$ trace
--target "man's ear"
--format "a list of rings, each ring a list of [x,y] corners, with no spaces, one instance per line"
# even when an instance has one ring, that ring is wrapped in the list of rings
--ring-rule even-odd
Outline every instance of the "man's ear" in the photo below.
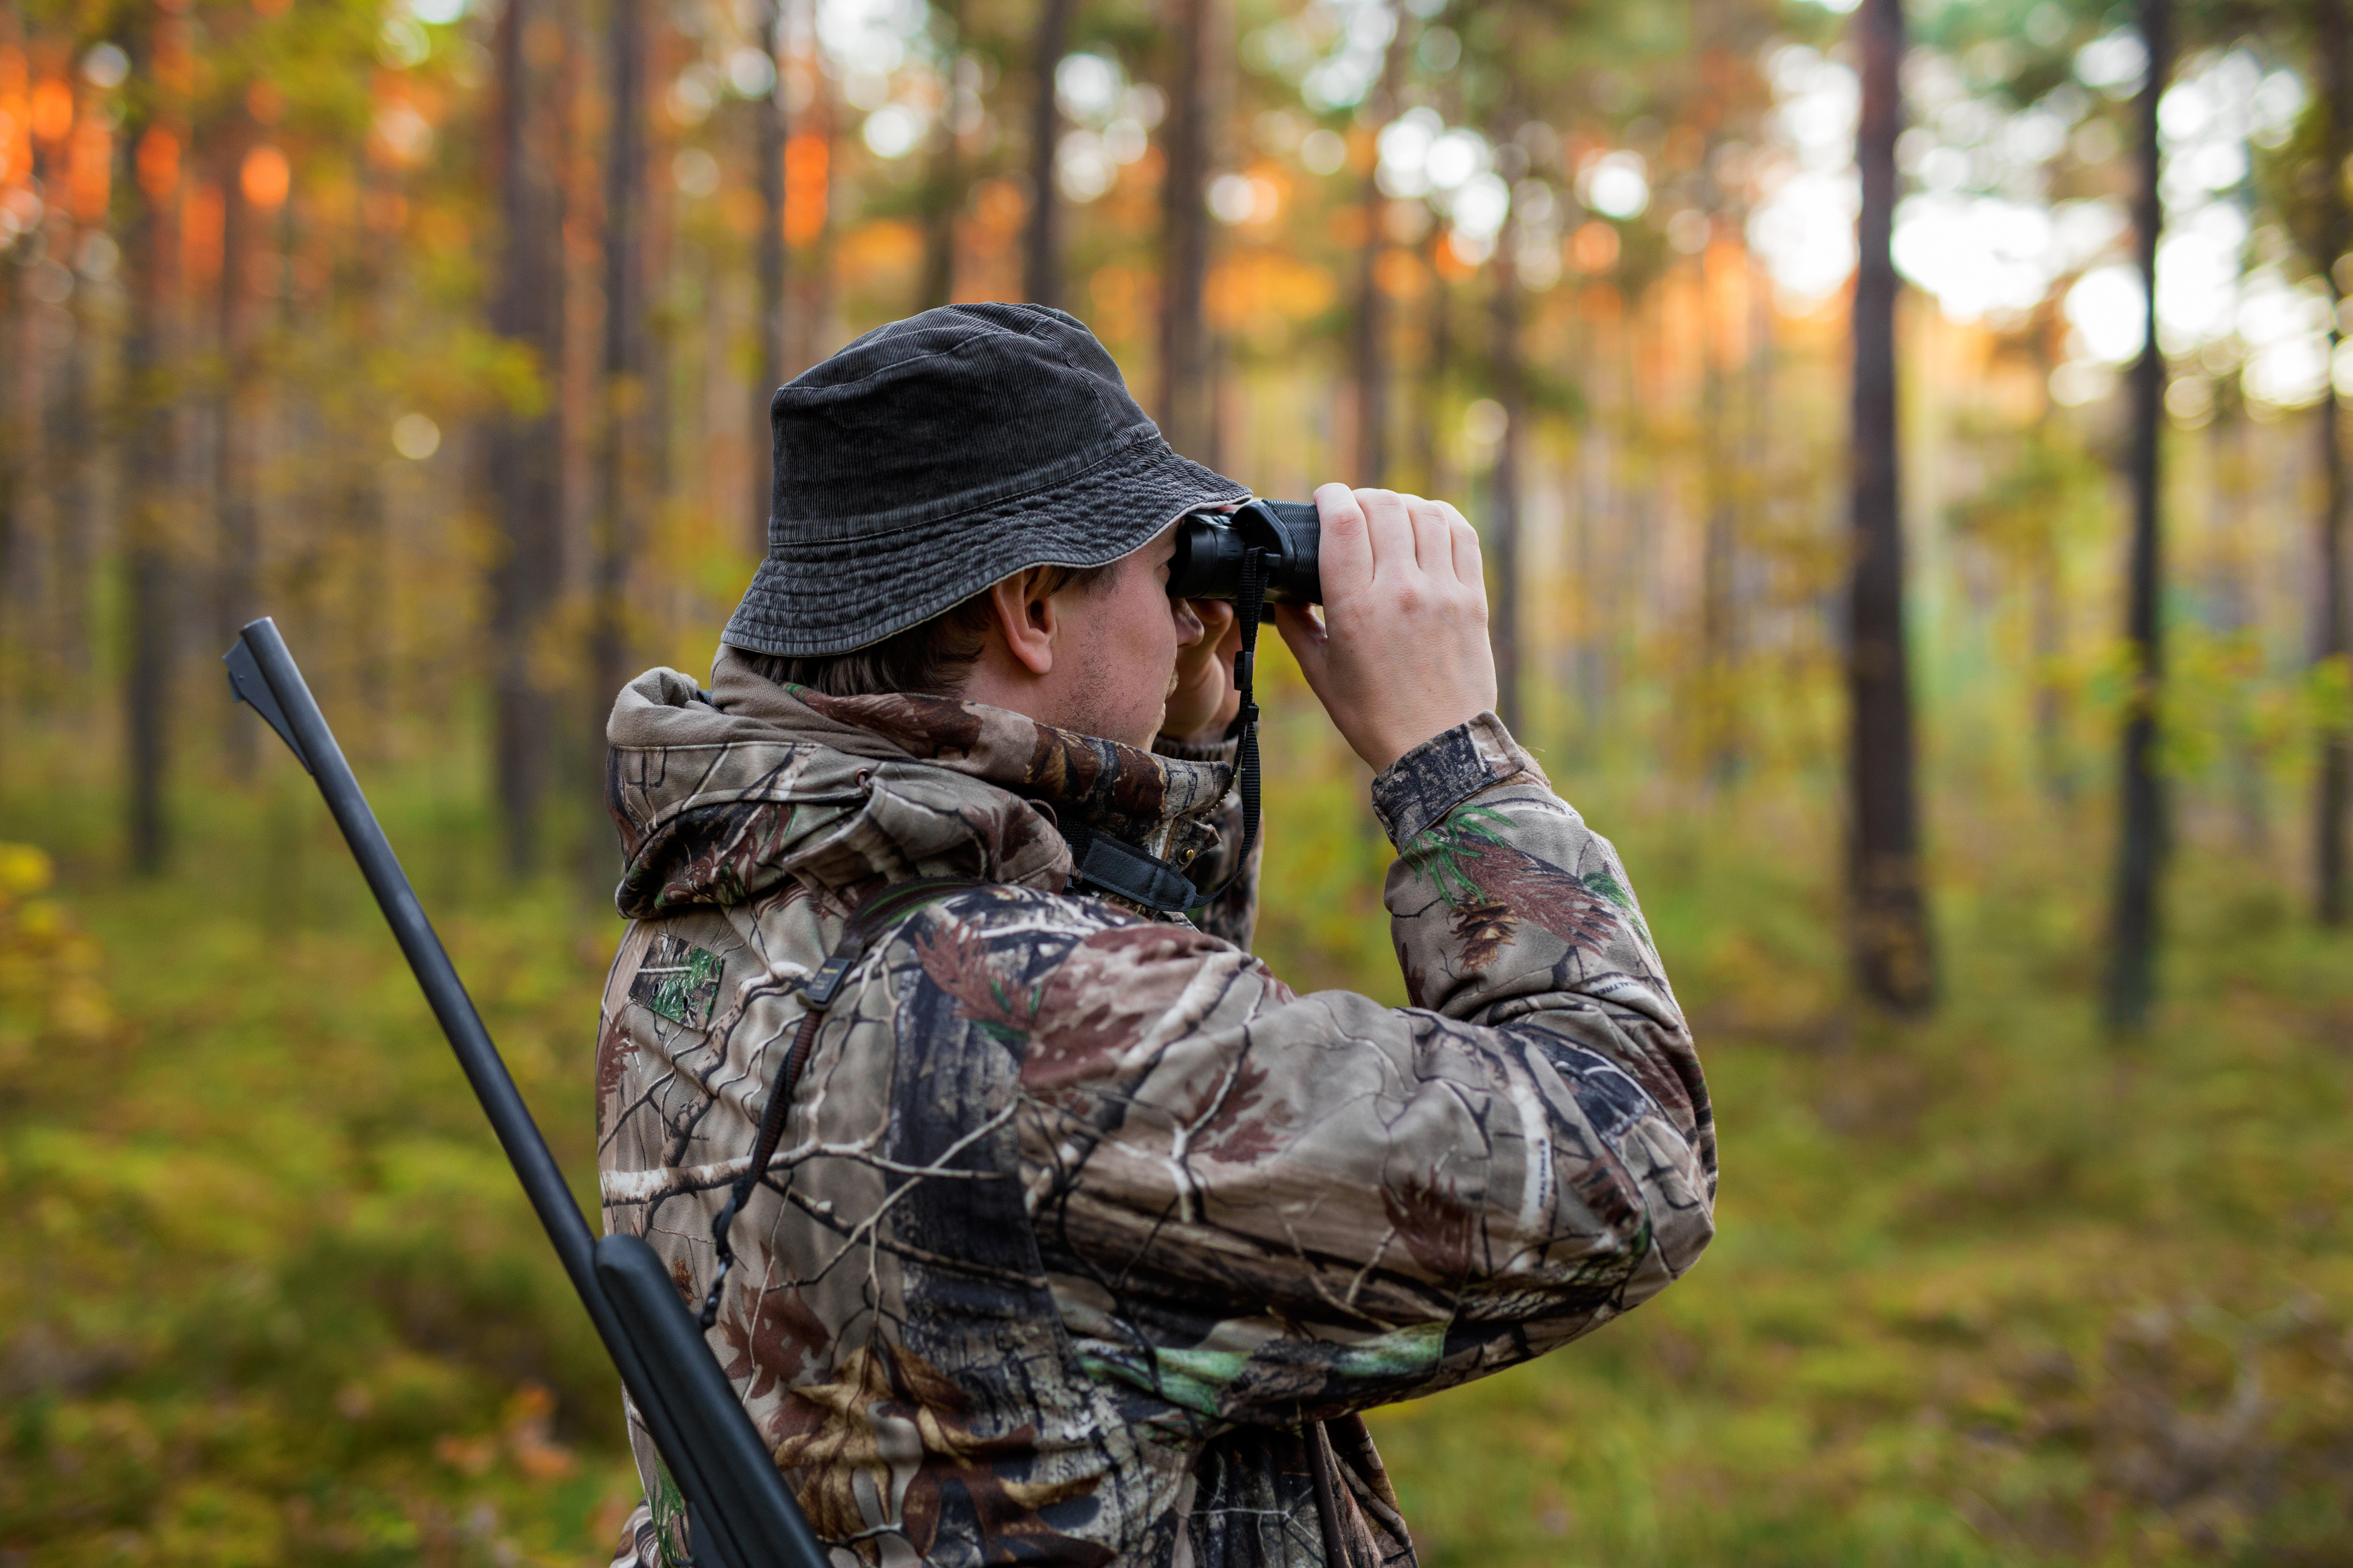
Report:
[[[998,629],[1012,658],[1033,675],[1044,676],[1052,669],[1059,614],[1051,597],[1039,592],[1042,575],[1040,569],[1029,568],[997,583],[989,591]]]

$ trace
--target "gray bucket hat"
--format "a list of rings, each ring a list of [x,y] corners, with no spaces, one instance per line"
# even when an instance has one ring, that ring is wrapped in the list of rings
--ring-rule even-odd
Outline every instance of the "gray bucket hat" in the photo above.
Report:
[[[825,656],[866,647],[932,617],[1015,572],[1042,563],[1088,567],[1120,559],[1189,510],[1249,498],[1247,488],[1176,454],[1128,393],[1116,363],[1083,324],[1061,311],[1029,304],[977,303],[946,306],[871,331],[776,392],[771,403],[775,482],[765,557],[722,638],[729,646],[785,657]]]

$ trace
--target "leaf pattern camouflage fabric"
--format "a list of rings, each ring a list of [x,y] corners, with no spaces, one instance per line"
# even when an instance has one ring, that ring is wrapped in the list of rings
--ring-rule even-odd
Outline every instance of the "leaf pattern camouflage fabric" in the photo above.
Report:
[[[1246,951],[1249,886],[1207,929],[1063,890],[1071,859],[1055,824],[1082,821],[1127,836],[1206,876],[1232,837],[1229,766],[1067,734],[997,709],[931,697],[829,698],[766,682],[723,654],[709,695],[672,670],[652,670],[623,693],[609,725],[611,803],[628,859],[619,901],[632,920],[607,989],[597,1068],[602,1200],[608,1228],[645,1235],[696,1300],[714,1271],[710,1222],[746,1164],[768,1089],[802,1016],[796,991],[873,890],[913,876],[978,879],[904,919],[854,970],[817,1036],[776,1157],[733,1236],[739,1256],[712,1342],[836,1563],[1302,1565],[1334,1562],[1315,1496],[1316,1450],[1333,1477],[1342,1558],[1359,1568],[1414,1562],[1408,1530],[1357,1412],[1509,1367],[1594,1329],[1687,1270],[1712,1234],[1715,1137],[1697,1058],[1620,862],[1489,714],[1419,747],[1375,781],[1375,805],[1401,849],[1386,896],[1414,1006],[1394,1010],[1344,992],[1296,995]],[[617,1560],[649,1567],[684,1556],[677,1499],[635,1419],[631,1433],[648,1490]]]

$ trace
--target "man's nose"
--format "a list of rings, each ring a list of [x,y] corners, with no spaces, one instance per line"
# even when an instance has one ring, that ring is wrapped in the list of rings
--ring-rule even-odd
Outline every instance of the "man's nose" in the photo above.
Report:
[[[1170,602],[1177,637],[1177,645],[1180,648],[1194,646],[1206,635],[1204,624],[1188,599],[1172,598]]]

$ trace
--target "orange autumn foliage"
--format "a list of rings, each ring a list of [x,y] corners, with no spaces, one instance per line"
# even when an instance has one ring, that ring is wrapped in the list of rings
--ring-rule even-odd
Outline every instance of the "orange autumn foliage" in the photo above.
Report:
[[[222,262],[227,205],[220,187],[208,182],[198,184],[189,192],[184,205],[181,220],[181,267],[190,287],[202,288],[218,277]]]
[[[274,210],[284,202],[290,187],[290,167],[285,154],[275,147],[265,143],[253,147],[240,164],[240,189],[248,204],[264,210]]]
[[[173,194],[178,185],[181,145],[177,135],[164,126],[153,126],[144,132],[135,149],[133,160],[136,177],[141,190],[152,199],[161,202]]]
[[[30,127],[35,138],[46,142],[55,143],[64,139],[74,125],[75,109],[73,93],[69,84],[56,79],[47,79],[36,85],[30,97]]]
[[[109,127],[94,117],[75,121],[69,144],[67,175],[68,205],[74,217],[86,224],[95,224],[105,217],[111,198],[112,140]]]
[[[830,148],[826,135],[804,132],[788,138],[785,151],[786,202],[784,223],[786,239],[790,245],[804,245],[816,238],[825,226],[828,207]]]

